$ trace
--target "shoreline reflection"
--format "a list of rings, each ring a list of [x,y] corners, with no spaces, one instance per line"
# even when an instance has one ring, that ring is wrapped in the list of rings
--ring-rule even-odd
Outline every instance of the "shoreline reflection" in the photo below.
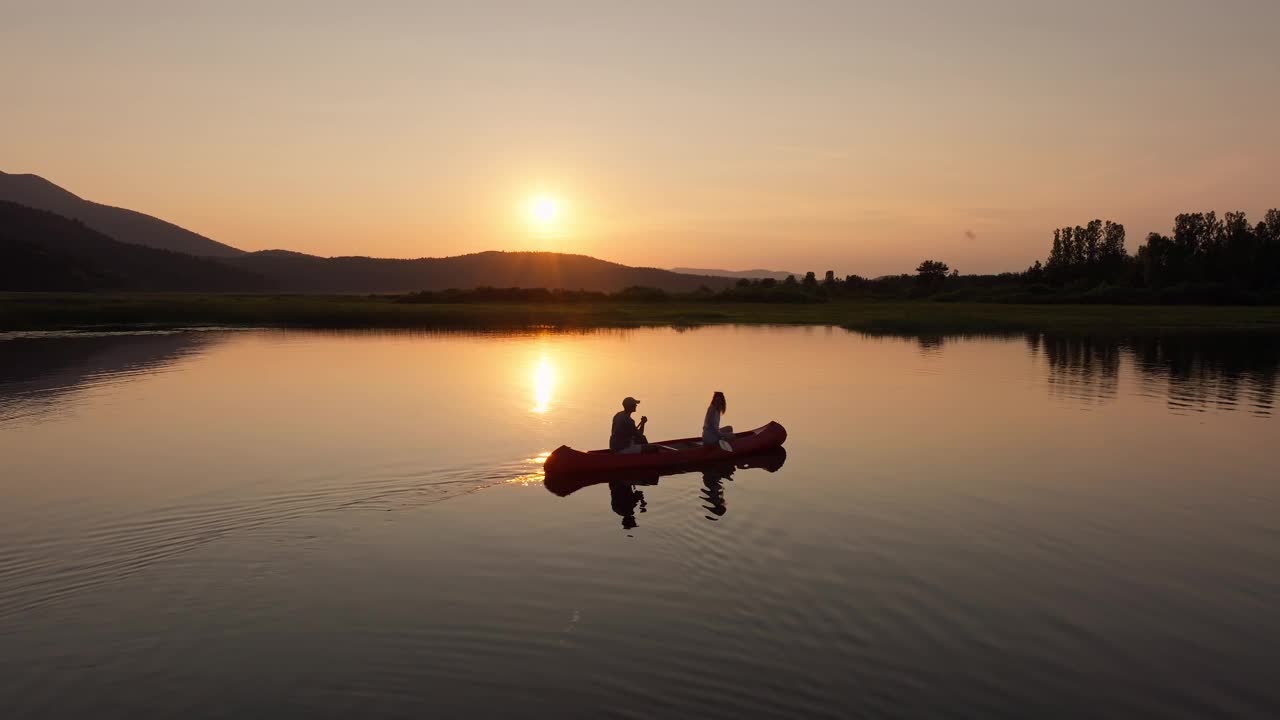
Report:
[[[227,340],[228,333],[220,331],[176,331],[168,332],[93,334],[45,337],[20,337],[0,340],[0,422],[22,419],[38,419],[72,403],[79,392],[96,387],[129,382],[172,369],[188,359],[202,355]]]
[[[974,341],[1024,342],[1031,357],[1043,360],[1050,396],[1080,403],[1100,404],[1115,400],[1127,392],[1120,386],[1126,382],[1137,382],[1137,394],[1164,399],[1170,412],[1244,411],[1259,417],[1272,416],[1280,367],[1280,334],[1220,331],[1175,331],[1148,333],[1066,332],[1008,332],[940,334],[850,331],[867,338],[894,338],[917,343],[920,357],[935,360],[952,346]]]

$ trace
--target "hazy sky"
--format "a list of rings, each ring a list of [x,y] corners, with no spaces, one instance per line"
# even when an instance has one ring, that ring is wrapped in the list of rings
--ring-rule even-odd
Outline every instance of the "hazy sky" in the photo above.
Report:
[[[1021,269],[1046,254],[1053,226],[1104,217],[1127,224],[1131,250],[1148,230],[1167,230],[1176,211],[1244,209],[1254,217],[1280,201],[1280,0],[1168,0],[793,2],[198,2],[0,0],[0,171],[37,173],[89,199],[145,211],[247,250],[282,247],[325,255],[440,256],[489,249],[544,249],[580,252],[632,264],[882,273],[910,270],[924,257],[937,257],[966,272]],[[538,192],[558,196],[562,215],[550,230],[531,224],[526,207]]]

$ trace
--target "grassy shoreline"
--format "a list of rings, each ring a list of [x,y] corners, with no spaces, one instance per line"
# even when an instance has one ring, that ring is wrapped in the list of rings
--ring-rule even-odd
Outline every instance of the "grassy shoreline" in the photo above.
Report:
[[[915,301],[842,301],[808,304],[726,303],[688,301],[563,303],[397,303],[392,297],[293,295],[87,294],[0,293],[0,331],[63,330],[91,328],[221,326],[325,328],[516,329],[545,328],[614,328],[732,324],[823,325],[873,332],[1113,331],[1216,330],[1280,333],[1280,307],[1188,306],[1025,305]]]

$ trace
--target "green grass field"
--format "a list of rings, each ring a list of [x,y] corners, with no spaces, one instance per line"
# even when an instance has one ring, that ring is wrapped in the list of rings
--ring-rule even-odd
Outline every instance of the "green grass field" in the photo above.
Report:
[[[837,301],[813,304],[725,303],[678,301],[635,303],[613,301],[581,304],[497,303],[424,304],[398,303],[389,297],[142,294],[11,294],[0,294],[0,330],[38,330],[148,326],[173,327],[208,325],[328,328],[518,329],[541,328],[618,328],[652,326],[693,326],[713,324],[791,324],[830,325],[871,332],[991,332],[1037,330],[1110,331],[1165,330],[1226,330],[1280,332],[1280,307],[1047,305],[1020,305],[973,303]]]

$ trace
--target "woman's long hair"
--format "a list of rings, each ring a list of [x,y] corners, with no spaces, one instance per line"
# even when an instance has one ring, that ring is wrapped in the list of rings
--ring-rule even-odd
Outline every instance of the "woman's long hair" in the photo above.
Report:
[[[719,411],[721,415],[725,414],[727,411],[727,405],[724,393],[720,391],[715,391],[711,400],[711,406],[716,407]]]

